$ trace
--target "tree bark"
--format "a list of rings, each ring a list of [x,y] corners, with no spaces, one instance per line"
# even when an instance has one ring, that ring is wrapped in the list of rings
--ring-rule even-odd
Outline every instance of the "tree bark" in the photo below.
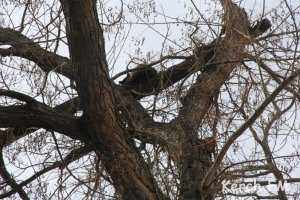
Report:
[[[150,171],[144,163],[143,159],[128,142],[125,137],[125,133],[118,122],[118,118],[116,114],[116,104],[112,84],[109,79],[108,68],[106,61],[105,47],[102,30],[98,22],[95,0],[79,0],[77,1],[62,1],[65,9],[70,8],[64,13],[69,13],[70,34],[69,37],[70,53],[73,67],[76,71],[77,82],[80,100],[83,108],[82,125],[82,132],[90,143],[101,155],[101,160],[107,171],[111,177],[118,194],[125,200],[160,199],[165,199],[156,184]]]

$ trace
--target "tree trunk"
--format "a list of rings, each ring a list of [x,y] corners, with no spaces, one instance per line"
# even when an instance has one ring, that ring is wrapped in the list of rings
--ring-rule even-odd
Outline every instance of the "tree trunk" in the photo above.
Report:
[[[86,142],[94,147],[101,155],[101,160],[107,171],[111,177],[118,194],[125,200],[148,200],[163,199],[163,195],[158,188],[149,169],[143,164],[143,160],[139,154],[127,143],[125,134],[117,119],[115,107],[115,99],[112,84],[109,79],[108,68],[106,61],[105,47],[102,30],[98,22],[95,1],[91,0],[79,0],[77,1],[63,1],[64,9],[70,9],[63,13],[69,13],[70,34],[69,39],[70,53],[74,69],[76,69],[77,85],[80,99],[83,109],[83,114],[81,123],[82,127],[82,133],[86,135]]]

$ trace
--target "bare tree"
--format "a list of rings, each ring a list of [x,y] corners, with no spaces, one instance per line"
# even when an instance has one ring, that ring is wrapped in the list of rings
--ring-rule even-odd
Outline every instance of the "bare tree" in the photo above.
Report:
[[[299,135],[300,131],[299,114],[300,87],[299,82],[299,19],[300,3],[285,0],[266,1],[250,4],[228,0],[210,1],[183,1],[186,16],[170,16],[157,6],[161,1],[128,1],[110,2],[91,0],[5,0],[1,2],[0,51],[1,60],[0,79],[0,143],[1,147],[0,166],[0,198],[20,199],[122,199],[126,200],[159,199],[207,200],[216,199],[299,199]],[[141,37],[130,38],[130,30],[139,26],[145,27],[162,38],[156,45],[152,34],[146,34]],[[143,52],[146,38],[156,48],[156,52]],[[254,182],[261,187],[253,189]]]

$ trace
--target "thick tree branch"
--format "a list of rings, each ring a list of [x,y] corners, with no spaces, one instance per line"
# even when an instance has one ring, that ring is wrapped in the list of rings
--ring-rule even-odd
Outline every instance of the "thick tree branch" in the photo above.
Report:
[[[12,47],[6,48],[0,48],[0,56],[15,56],[27,59],[34,62],[38,65],[46,72],[55,71],[62,74],[70,79],[74,78],[72,69],[68,58],[58,55],[52,52],[46,50],[41,47],[37,43],[15,30],[8,28],[0,28],[0,45],[9,45]]]
[[[50,129],[64,134],[74,139],[83,139],[77,119],[71,115],[66,114],[55,110],[49,107],[44,104],[38,102],[34,102],[29,104],[17,106],[12,106],[0,107],[0,127],[4,128],[8,128],[12,127],[17,128],[41,128]],[[5,137],[0,138],[5,140]]]
[[[4,146],[7,146],[21,138],[29,134],[33,133],[38,130],[40,129],[36,127],[27,127],[29,126],[17,128],[13,128],[15,126],[11,126],[12,128],[7,128],[9,129],[0,131],[0,139],[1,141],[5,141]],[[64,113],[70,116],[74,116],[74,113],[80,110],[80,105],[79,98],[73,98],[53,108],[56,111],[62,113]],[[29,98],[27,102],[28,102],[32,101],[31,97],[26,96]],[[11,91],[6,91],[9,92],[13,92]]]
[[[36,100],[29,96],[15,91],[9,90],[0,89],[0,96],[4,96],[19,100],[20,101],[22,101],[28,104],[37,103],[38,105],[38,102]]]
[[[208,53],[209,59],[204,60],[205,64],[221,63],[209,68],[199,75],[195,83],[190,88],[187,94],[182,101],[182,107],[176,120],[181,126],[184,131],[184,139],[182,143],[182,156],[181,161],[183,163],[182,175],[181,179],[182,185],[181,192],[183,199],[214,199],[212,188],[200,188],[198,184],[202,181],[206,174],[212,163],[212,159],[210,156],[212,152],[199,148],[198,130],[205,115],[209,109],[213,102],[212,100],[223,84],[229,77],[234,68],[237,66],[238,62],[235,63],[231,61],[241,61],[243,58],[243,52],[246,45],[250,41],[249,30],[250,24],[246,12],[231,1],[229,0],[221,1],[224,11],[225,33],[224,37],[216,39],[212,48],[213,51]],[[196,59],[195,65],[201,64],[197,68],[201,68],[203,60],[198,61]]]
[[[38,130],[38,128],[27,128],[23,127],[25,128],[8,128],[5,130],[1,130],[0,133],[0,141],[3,142],[3,146],[8,146],[21,138],[25,137],[25,136],[30,134]]]
[[[180,137],[180,133],[176,129],[174,126],[174,123],[163,123],[155,122],[152,117],[150,117],[145,108],[137,101],[134,98],[129,91],[121,89],[115,93],[116,97],[116,101],[118,102],[118,108],[122,111],[122,115],[125,119],[125,121],[133,127],[129,131],[131,137],[136,138],[144,142],[154,144],[158,144],[165,147],[170,148],[178,148],[178,138]],[[118,92],[121,91],[121,94]]]
[[[4,128],[14,127],[18,127],[22,128],[27,127],[35,127],[49,129],[62,133],[72,138],[77,139],[82,139],[82,136],[80,134],[80,130],[76,118],[67,115],[62,113],[59,113],[51,109],[47,108],[43,106],[39,106],[37,109],[31,106],[9,106],[7,107],[0,107],[0,126]]]
[[[183,107],[180,113],[180,119],[188,123],[193,122],[194,126],[193,129],[197,129],[204,116],[208,110],[212,102],[212,98],[219,89],[228,78],[233,69],[237,66],[238,62],[234,63],[227,61],[238,61],[243,59],[243,51],[248,41],[248,32],[249,22],[245,11],[229,1],[224,1],[225,18],[226,22],[225,37],[216,42],[217,46],[215,48],[213,57],[211,58],[209,62],[220,63],[225,63],[218,65],[216,70],[212,73],[203,73],[199,75],[195,84],[190,89],[183,101]]]

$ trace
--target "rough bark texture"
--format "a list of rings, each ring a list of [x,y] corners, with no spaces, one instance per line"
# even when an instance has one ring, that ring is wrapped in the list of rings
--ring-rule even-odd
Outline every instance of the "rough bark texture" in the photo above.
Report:
[[[224,64],[219,64],[215,71],[204,72],[198,76],[196,83],[191,88],[186,96],[182,101],[183,105],[179,115],[179,122],[184,132],[184,138],[182,144],[182,157],[181,159],[183,164],[181,180],[182,186],[181,191],[183,199],[194,200],[198,199],[205,200],[213,199],[215,191],[210,188],[202,188],[199,183],[203,180],[211,164],[211,152],[207,151],[207,149],[199,148],[199,142],[198,129],[201,125],[201,123],[213,102],[213,98],[216,94],[224,82],[228,79],[230,74],[235,67],[237,63],[228,62],[234,60],[242,60],[242,53],[246,44],[246,40],[245,36],[249,35],[248,31],[249,23],[245,11],[229,1],[224,1],[225,16],[226,22],[225,36],[214,42],[217,47],[214,52],[213,56],[208,63],[226,63]]]
[[[79,94],[80,99],[84,113],[82,117],[82,130],[87,130],[86,133],[87,140],[100,152],[102,161],[105,167],[112,179],[115,187],[123,199],[163,199],[162,194],[155,183],[150,171],[143,163],[141,156],[127,142],[124,131],[118,122],[116,114],[116,104],[111,82],[109,78],[104,45],[103,33],[98,22],[95,2],[91,0],[86,1],[65,1],[64,5],[68,4],[65,8],[69,7],[70,41],[70,53],[73,66],[76,70],[76,74]]]

